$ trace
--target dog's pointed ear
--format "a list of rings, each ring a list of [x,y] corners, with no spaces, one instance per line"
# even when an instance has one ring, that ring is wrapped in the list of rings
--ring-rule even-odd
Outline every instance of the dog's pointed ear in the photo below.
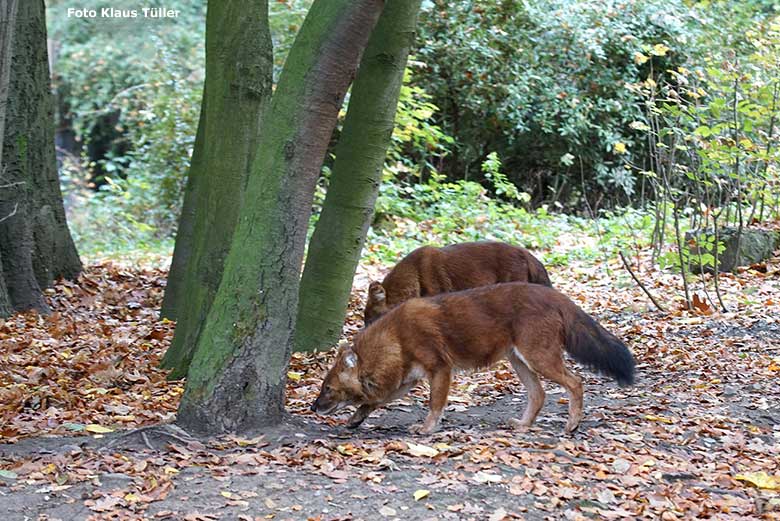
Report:
[[[374,281],[369,284],[368,290],[368,295],[369,299],[375,302],[383,302],[386,300],[386,296],[385,289],[381,283]]]
[[[344,352],[344,363],[348,368],[352,368],[356,367],[357,363],[357,356],[349,342],[343,340],[339,342],[338,347],[339,351]]]

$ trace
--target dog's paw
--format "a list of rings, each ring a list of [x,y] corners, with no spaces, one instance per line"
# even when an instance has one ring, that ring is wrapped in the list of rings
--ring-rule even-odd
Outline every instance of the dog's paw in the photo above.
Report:
[[[437,431],[438,425],[429,426],[423,423],[424,424],[418,424],[414,425],[409,428],[409,432],[413,434],[420,435],[428,435],[433,433]]]
[[[518,419],[513,418],[508,420],[510,427],[514,430],[520,432],[526,432],[530,429],[530,425]]]

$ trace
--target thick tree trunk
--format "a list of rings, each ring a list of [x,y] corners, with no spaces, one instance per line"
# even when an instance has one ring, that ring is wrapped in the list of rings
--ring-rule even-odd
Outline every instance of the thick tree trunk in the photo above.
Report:
[[[287,365],[290,357],[297,306],[300,271],[314,189],[343,98],[352,79],[360,57],[384,4],[383,0],[315,0],[290,52],[262,126],[261,141],[248,182],[245,200],[225,266],[224,276],[198,342],[179,411],[179,422],[200,432],[247,431],[279,420],[282,414]]]
[[[369,41],[353,86],[343,130],[336,149],[336,158],[323,208],[309,246],[299,294],[299,310],[296,325],[295,349],[305,351],[328,348],[337,342],[342,328],[355,272],[374,210],[387,150],[391,138],[398,99],[409,52],[414,40],[420,0],[394,0],[387,4]]]
[[[198,126],[190,162],[190,166],[186,183],[181,214],[179,219],[174,250],[161,309],[161,318],[177,320],[184,302],[184,289],[188,264],[192,257],[197,197],[197,188],[205,172],[203,157],[204,153],[205,137],[206,94],[204,85]]]
[[[43,0],[19,1],[11,53],[10,79],[6,109],[2,157],[0,204],[0,252],[2,258],[5,281],[11,303],[16,310],[31,309],[48,311],[40,289],[48,286],[58,277],[74,277],[82,268],[67,226],[57,172],[54,145],[54,102],[51,94],[46,41],[45,8]]]
[[[233,0],[229,2],[211,2],[208,7],[206,27],[206,80],[204,90],[205,117],[200,120],[205,123],[202,155],[194,158],[202,163],[202,168],[196,163],[193,194],[196,199],[190,251],[179,301],[176,332],[172,343],[162,362],[163,367],[171,368],[171,379],[186,376],[198,338],[221,280],[223,268],[240,210],[247,178],[260,138],[260,121],[272,91],[272,44],[268,19],[268,1]]]

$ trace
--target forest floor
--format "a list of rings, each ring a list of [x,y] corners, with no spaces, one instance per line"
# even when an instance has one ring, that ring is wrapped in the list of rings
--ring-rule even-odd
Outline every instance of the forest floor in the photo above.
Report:
[[[20,315],[0,322],[0,509],[4,520],[157,519],[187,520],[466,519],[780,519],[780,257],[720,278],[728,313],[715,310],[696,281],[697,308],[682,311],[680,278],[668,273],[637,271],[648,287],[671,310],[667,314],[654,310],[618,263],[575,263],[550,271],[555,285],[628,343],[638,361],[638,384],[625,389],[585,371],[586,417],[577,434],[562,436],[566,412],[566,396],[556,385],[547,385],[548,400],[532,430],[522,434],[507,429],[507,419],[520,415],[527,395],[508,367],[457,377],[441,431],[431,436],[410,435],[406,429],[424,417],[426,392],[421,386],[409,397],[373,414],[357,432],[343,427],[347,414],[330,419],[308,412],[333,353],[295,355],[290,366],[286,423],[252,437],[199,440],[167,424],[173,421],[184,383],[167,381],[157,365],[171,338],[174,324],[156,319],[165,283],[163,270],[106,263],[91,265],[77,282],[63,282],[49,292],[52,316]],[[360,327],[359,312],[368,278],[378,278],[385,268],[370,265],[359,272],[345,334],[350,337]],[[638,253],[647,267],[647,252]]]

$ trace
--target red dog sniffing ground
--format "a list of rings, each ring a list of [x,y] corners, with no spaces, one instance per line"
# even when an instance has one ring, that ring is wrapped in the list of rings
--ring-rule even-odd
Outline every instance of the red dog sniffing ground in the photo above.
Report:
[[[359,407],[347,424],[357,428],[374,409],[404,395],[424,377],[430,384],[430,412],[418,432],[429,433],[436,431],[446,403],[454,370],[485,369],[506,358],[528,390],[528,403],[521,419],[509,422],[517,428],[527,428],[533,423],[544,402],[545,394],[538,376],[546,378],[562,385],[569,393],[569,415],[565,432],[575,431],[582,418],[583,389],[581,379],[565,367],[563,356],[564,350],[582,364],[613,377],[621,385],[631,385],[634,379],[634,357],[623,342],[603,328],[559,291],[541,285],[521,283],[506,283],[427,298],[412,299],[390,311],[355,337],[354,344],[341,349],[334,365],[325,377],[320,394],[312,406],[315,412],[329,414],[348,405]]]

